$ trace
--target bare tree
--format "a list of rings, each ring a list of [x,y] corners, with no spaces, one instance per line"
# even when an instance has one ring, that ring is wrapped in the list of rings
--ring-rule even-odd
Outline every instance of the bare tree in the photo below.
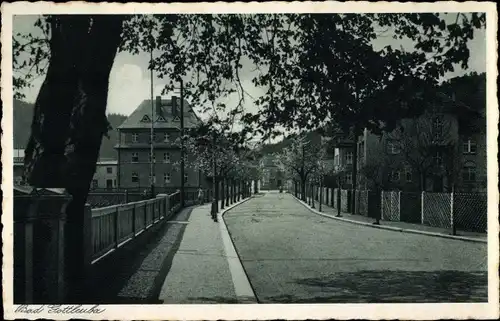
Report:
[[[426,190],[427,184],[427,179],[432,176],[442,177],[444,174],[444,161],[449,153],[456,149],[448,147],[456,144],[457,138],[456,123],[451,115],[427,112],[420,117],[413,119],[403,119],[397,129],[387,135],[388,143],[395,145],[396,152],[402,154],[405,160],[418,175],[419,179],[419,187],[422,191]]]
[[[300,181],[302,192],[302,200],[305,201],[305,196],[306,182],[316,168],[317,164],[318,154],[322,148],[320,143],[316,143],[311,141],[302,136],[292,138],[291,146],[283,149],[276,157],[275,162],[278,167],[287,177],[296,178]]]

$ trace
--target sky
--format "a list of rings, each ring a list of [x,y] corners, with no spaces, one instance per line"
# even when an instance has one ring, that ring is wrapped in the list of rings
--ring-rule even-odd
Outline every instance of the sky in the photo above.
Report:
[[[134,55],[127,52],[119,52],[116,57],[110,75],[107,112],[128,115],[132,113],[144,99],[150,99],[151,74],[147,68],[149,60],[149,53]],[[474,39],[470,41],[468,45],[470,50],[469,69],[465,70],[458,68],[452,73],[448,74],[447,79],[473,71],[480,72],[486,72],[486,47],[485,30],[475,30]],[[16,16],[14,20],[14,32],[37,32],[33,25],[37,16]],[[252,97],[258,97],[263,93],[263,89],[257,88],[251,83],[252,73],[244,71],[240,76],[245,89]],[[373,44],[375,48],[387,45],[401,44],[405,48],[411,48],[412,43],[393,40],[390,36],[376,38]],[[33,81],[33,87],[24,91],[27,102],[34,102],[44,78],[40,77]],[[166,81],[158,78],[153,77],[153,96],[160,95]],[[249,112],[257,112],[257,108],[250,97],[246,97],[245,110]],[[229,98],[231,104],[236,104],[237,95]],[[243,70],[250,70],[250,66],[244,64]],[[168,94],[162,97],[167,98],[172,95]]]

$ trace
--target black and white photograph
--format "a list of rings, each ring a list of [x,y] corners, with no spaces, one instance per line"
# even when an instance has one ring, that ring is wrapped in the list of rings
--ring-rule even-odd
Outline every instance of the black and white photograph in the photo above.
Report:
[[[333,2],[195,3],[153,4],[15,2],[2,5],[2,83],[3,302],[6,318],[99,319],[386,319],[499,318],[498,191],[497,10],[493,2],[376,3]]]

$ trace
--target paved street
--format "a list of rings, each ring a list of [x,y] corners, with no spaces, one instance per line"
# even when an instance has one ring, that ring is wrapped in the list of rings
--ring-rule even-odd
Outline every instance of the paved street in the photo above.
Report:
[[[487,245],[428,236],[382,230],[334,220],[314,214],[287,194],[269,193],[257,196],[225,213],[225,221],[250,282],[260,303],[395,302],[481,302],[487,300]]]

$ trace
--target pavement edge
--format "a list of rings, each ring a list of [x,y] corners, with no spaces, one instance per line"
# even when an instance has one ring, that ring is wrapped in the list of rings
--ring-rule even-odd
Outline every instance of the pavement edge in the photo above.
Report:
[[[219,212],[218,215],[219,224],[221,235],[224,245],[224,247],[230,270],[234,288],[238,303],[258,303],[256,296],[241,262],[241,260],[236,250],[223,216],[226,212],[239,205],[253,198],[253,195],[232,205]]]
[[[374,228],[389,230],[397,232],[403,232],[407,233],[424,235],[436,237],[452,239],[464,241],[468,242],[483,243],[487,244],[487,240],[458,236],[444,234],[425,231],[392,227],[391,226],[377,225],[376,224],[357,221],[322,213],[312,208],[307,204],[293,195],[294,194],[290,194],[291,196],[305,207],[314,213],[325,217],[354,224],[362,225]]]

